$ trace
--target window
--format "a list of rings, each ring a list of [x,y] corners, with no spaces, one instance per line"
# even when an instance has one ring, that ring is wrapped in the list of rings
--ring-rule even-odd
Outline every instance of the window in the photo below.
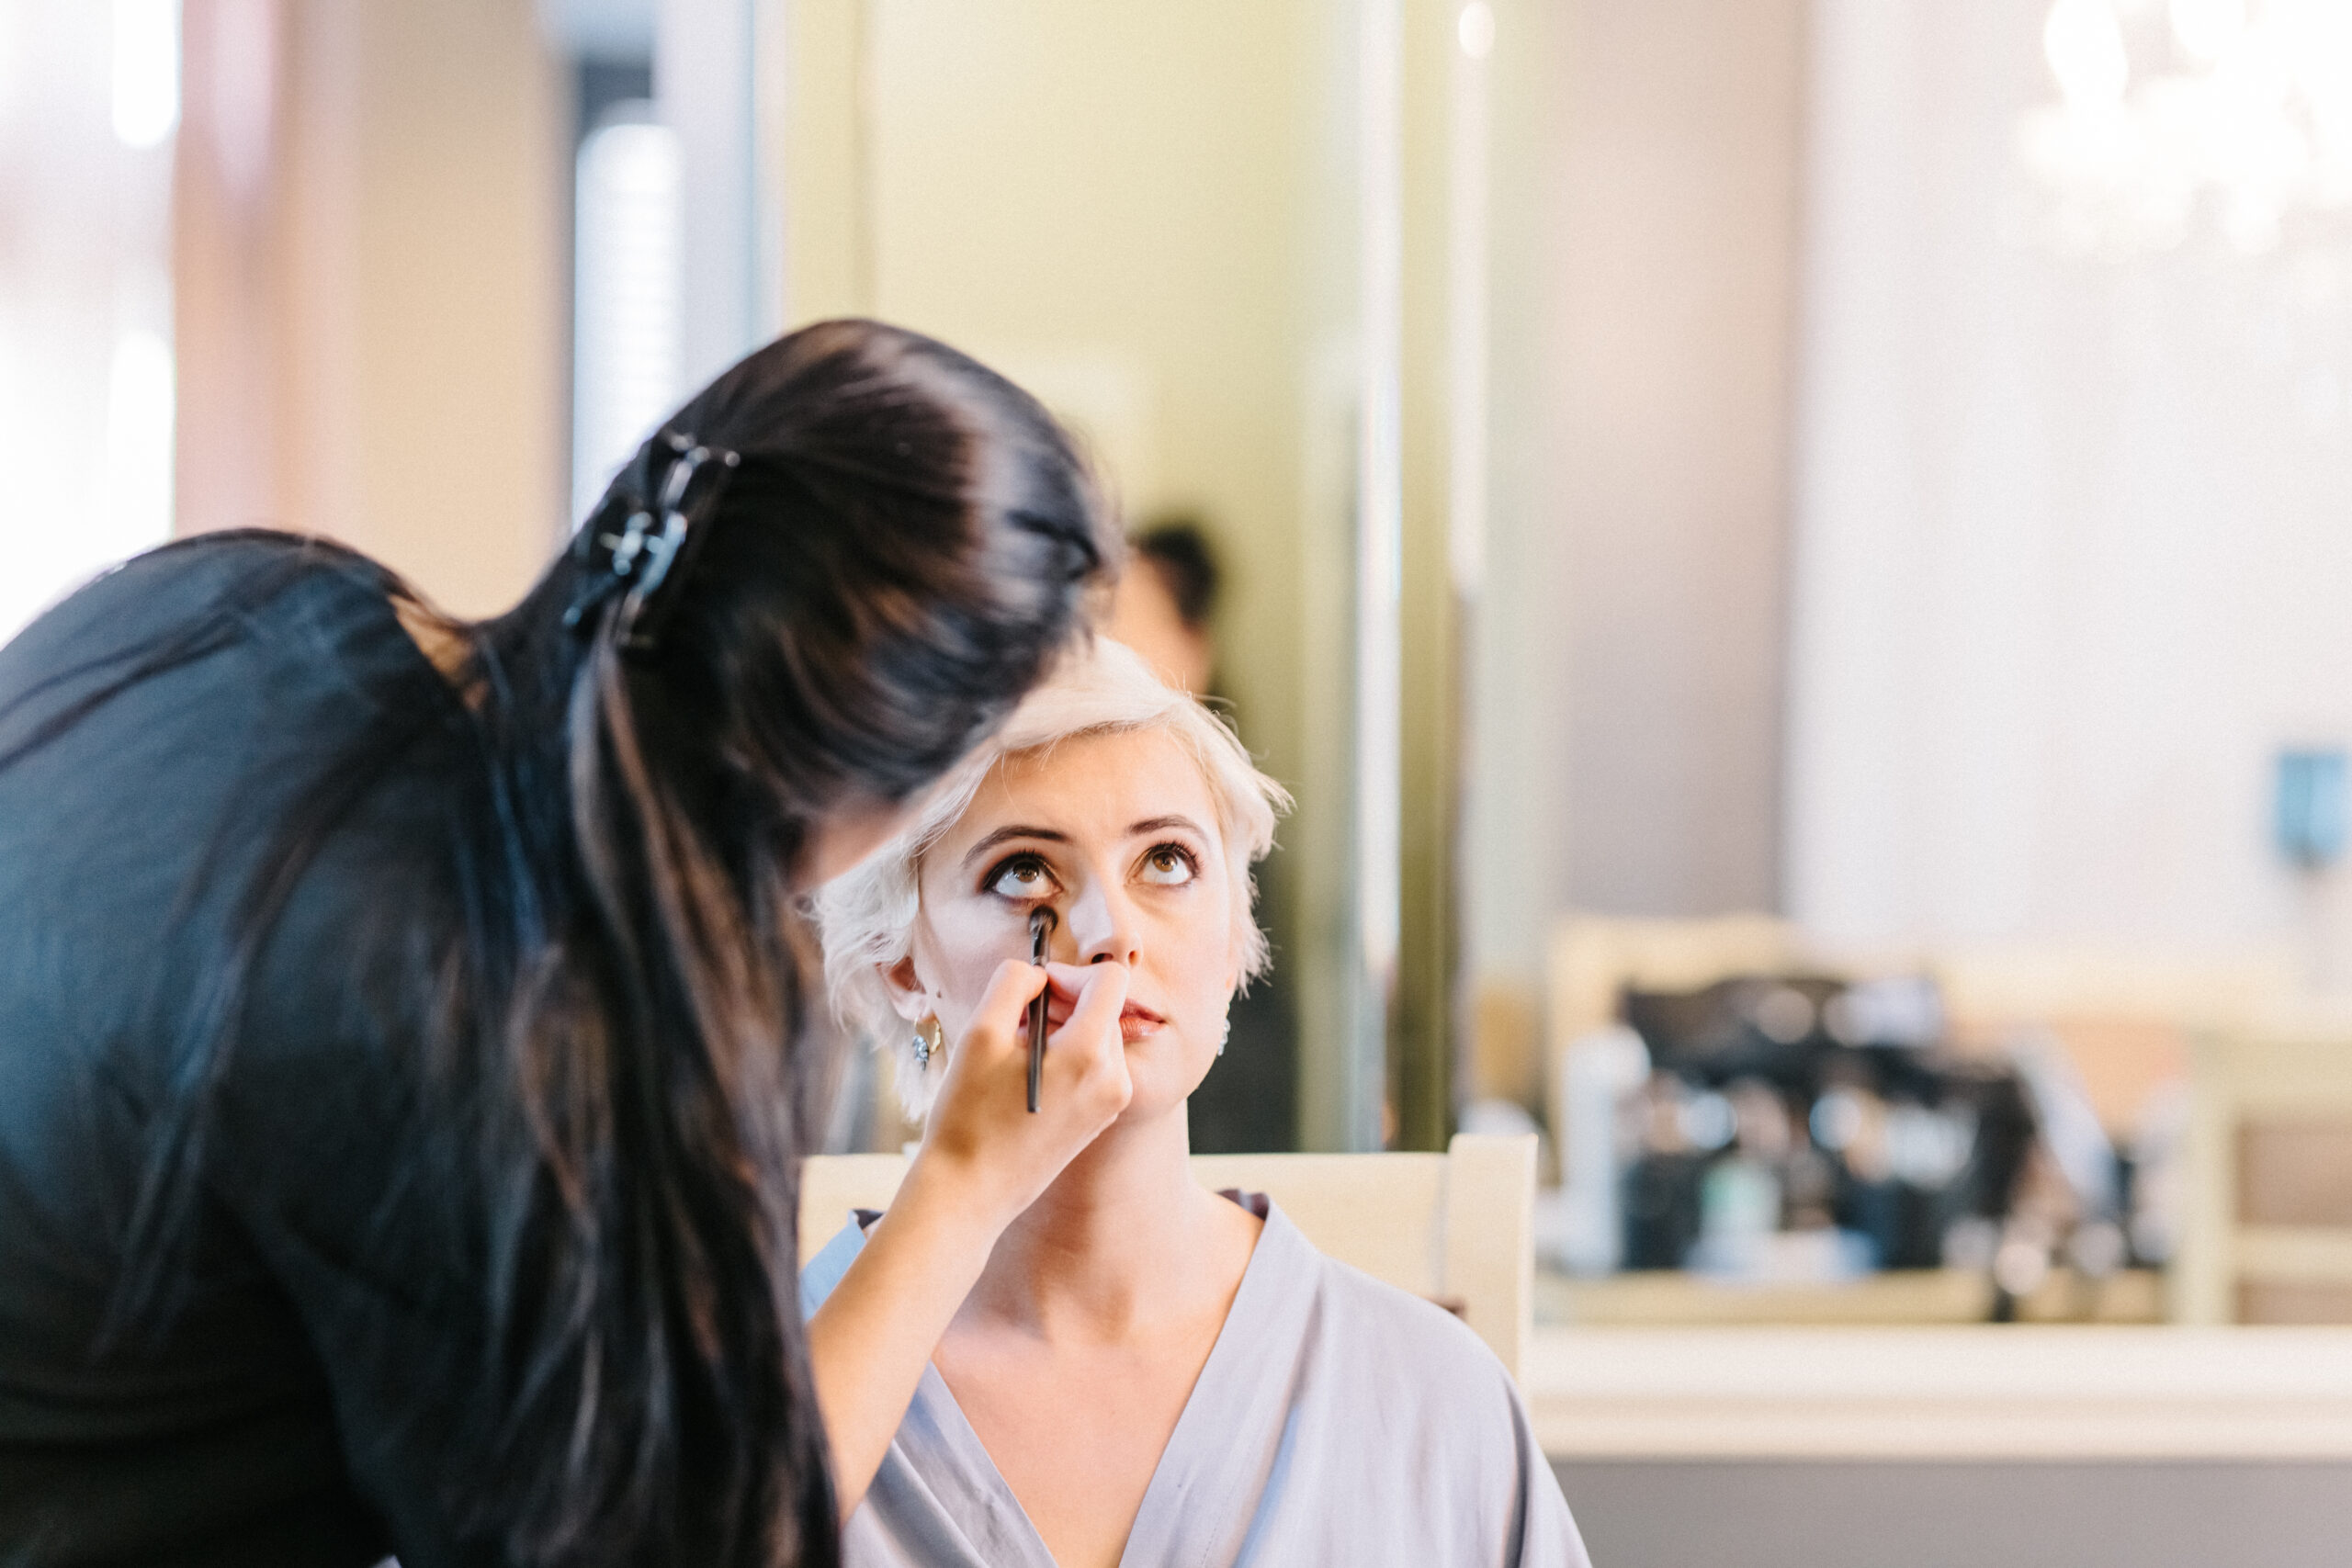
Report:
[[[585,517],[617,468],[677,400],[682,391],[682,157],[675,132],[653,120],[650,102],[627,99],[609,107],[581,144],[577,159],[573,395],[573,516]]]
[[[118,0],[107,6],[78,0],[30,0],[0,6],[0,470],[10,475],[8,502],[0,510],[0,639],[107,564],[166,539],[172,532],[175,385],[169,272],[171,168],[179,107],[179,6],[175,0]]]

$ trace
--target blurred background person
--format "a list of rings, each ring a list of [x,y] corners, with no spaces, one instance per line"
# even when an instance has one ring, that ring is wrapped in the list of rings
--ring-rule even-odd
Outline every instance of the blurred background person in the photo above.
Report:
[[[1134,649],[1170,686],[1215,701],[1219,651],[1214,626],[1225,577],[1202,520],[1177,514],[1151,525],[1130,539],[1127,563],[1118,581],[1102,632]],[[1295,1147],[1296,1034],[1291,1018],[1295,994],[1278,953],[1268,974],[1232,1002],[1230,1021],[1237,1047],[1201,1085],[1191,1100],[1193,1147],[1203,1153],[1276,1151]]]
[[[1182,516],[1157,523],[1130,539],[1127,568],[1121,575],[1103,632],[1134,649],[1170,685],[1201,697],[1211,696],[1217,665],[1214,624],[1222,581],[1219,567],[1201,524]]]

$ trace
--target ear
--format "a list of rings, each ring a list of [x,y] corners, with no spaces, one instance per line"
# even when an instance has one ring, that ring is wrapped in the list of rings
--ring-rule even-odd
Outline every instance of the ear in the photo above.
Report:
[[[910,954],[890,965],[877,965],[877,970],[889,995],[893,1010],[910,1023],[918,1022],[933,1010]]]

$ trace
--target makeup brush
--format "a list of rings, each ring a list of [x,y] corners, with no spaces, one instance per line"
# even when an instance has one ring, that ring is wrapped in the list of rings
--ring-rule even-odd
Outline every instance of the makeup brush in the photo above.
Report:
[[[1029,1051],[1027,1108],[1032,1114],[1039,1110],[1040,1087],[1046,1042],[1048,986],[1033,999],[1028,1013]],[[1043,966],[1046,960],[1050,937],[1058,921],[1052,907],[1041,905],[1029,915],[1033,964]]]

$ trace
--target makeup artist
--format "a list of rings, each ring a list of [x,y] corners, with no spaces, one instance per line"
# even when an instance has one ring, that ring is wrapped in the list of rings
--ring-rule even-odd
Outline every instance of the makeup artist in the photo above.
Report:
[[[868,322],[803,330],[730,369],[647,442],[566,552],[512,612],[476,625],[435,615],[381,566],[321,541],[258,532],[197,538],[141,556],[62,603],[0,651],[0,1563],[321,1564],[830,1564],[837,1520],[796,1300],[795,1194],[819,1064],[795,1043],[804,1003],[798,897],[881,841],[1042,675],[1115,549],[1069,443],[1031,398],[941,344]],[[413,480],[413,505],[465,479],[463,453]]]

